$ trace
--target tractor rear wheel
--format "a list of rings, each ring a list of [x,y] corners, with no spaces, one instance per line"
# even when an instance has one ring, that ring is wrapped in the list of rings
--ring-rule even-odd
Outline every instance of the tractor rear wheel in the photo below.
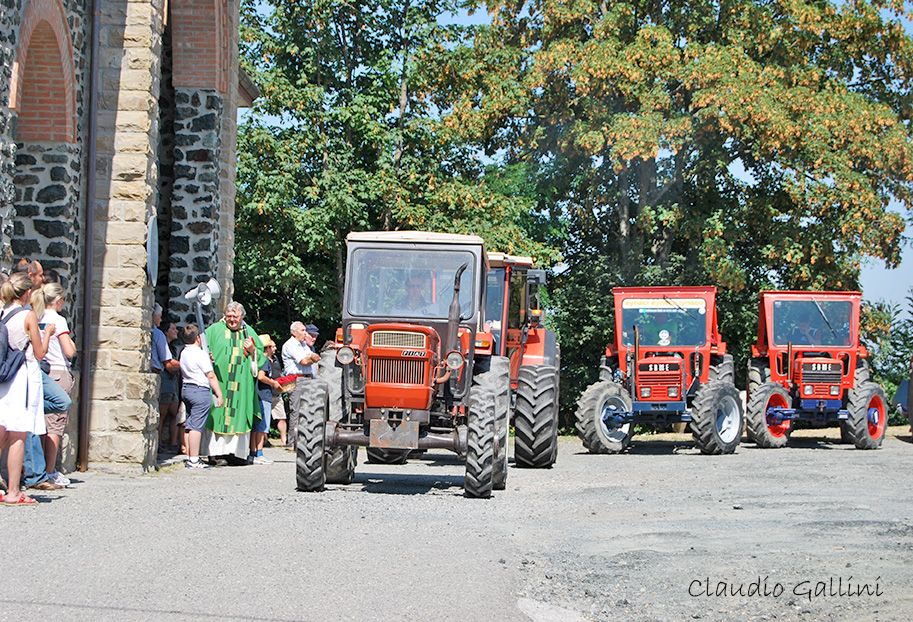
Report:
[[[765,382],[754,389],[750,395],[747,410],[747,432],[749,439],[760,447],[769,448],[779,448],[785,446],[792,431],[791,420],[786,420],[776,424],[768,419],[770,408],[789,408],[791,403],[788,393],[780,384],[772,382]]]
[[[885,434],[887,422],[887,401],[883,389],[877,384],[873,382],[864,382],[853,389],[849,394],[847,430],[850,439],[858,449],[878,449],[881,445]]]
[[[334,448],[325,454],[325,465],[326,483],[333,484],[351,484],[354,480],[357,461],[357,447],[349,446],[339,446]]]
[[[410,449],[386,449],[374,447],[366,447],[367,462],[373,464],[379,464],[396,465],[405,464],[410,454]]]
[[[759,358],[749,360],[747,379],[748,399],[750,400],[753,392],[763,384],[770,381],[770,369],[767,359]]]
[[[693,401],[691,428],[695,444],[703,454],[714,455],[733,453],[740,442],[744,419],[743,409],[738,391],[733,384],[720,381],[709,381],[700,387]]]
[[[588,387],[578,401],[576,415],[576,429],[586,449],[591,453],[620,453],[626,449],[633,435],[633,423],[620,423],[617,418],[618,415],[631,413],[632,407],[630,396],[624,388],[616,383],[608,381],[600,381]]]
[[[555,463],[557,452],[559,384],[557,368],[549,365],[524,365],[519,369],[514,420],[515,439],[514,444],[515,466],[527,468],[549,468]]]
[[[493,474],[495,455],[495,397],[486,387],[478,386],[472,388],[472,392],[467,420],[468,429],[467,438],[466,467],[464,483],[464,495],[473,498],[490,498],[493,485]]]
[[[317,378],[325,382],[327,386],[328,396],[328,420],[338,422],[343,419],[344,411],[343,386],[342,370],[336,367],[336,354],[335,350],[328,350],[320,354],[321,358],[318,368]]]
[[[484,387],[491,392],[494,398],[495,426],[495,457],[493,469],[493,490],[505,490],[508,471],[508,452],[510,416],[510,362],[507,357],[491,356],[489,362],[488,369],[483,373],[477,374],[473,379],[474,385]]]
[[[314,382],[302,396],[299,407],[296,446],[296,470],[297,490],[302,491],[314,492],[323,490],[326,482],[324,436],[328,405],[328,395],[327,386],[321,382]]]
[[[719,363],[710,367],[709,372],[709,381],[719,381],[734,385],[735,381],[734,361],[732,355],[726,354]]]

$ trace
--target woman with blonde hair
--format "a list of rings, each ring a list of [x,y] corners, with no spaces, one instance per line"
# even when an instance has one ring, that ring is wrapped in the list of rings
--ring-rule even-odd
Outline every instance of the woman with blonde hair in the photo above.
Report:
[[[9,478],[7,494],[0,499],[3,505],[18,506],[33,505],[38,502],[23,493],[19,487],[22,473],[25,437],[29,432],[38,435],[44,434],[46,429],[44,420],[42,378],[38,362],[46,355],[49,342],[56,329],[56,325],[48,324],[42,339],[37,315],[27,307],[33,283],[26,273],[16,273],[0,286],[0,299],[4,305],[0,317],[6,323],[10,348],[26,351],[25,361],[11,381],[0,384],[0,450],[9,444],[7,463]]]
[[[39,328],[43,329],[51,323],[57,328],[49,344],[44,361],[44,370],[53,381],[66,393],[67,397],[71,397],[74,384],[74,379],[70,371],[70,360],[76,353],[76,347],[71,337],[67,322],[60,314],[66,300],[66,292],[60,284],[52,282],[35,291],[31,297],[31,307],[39,319]],[[42,439],[46,473],[49,480],[58,486],[67,486],[71,483],[67,478],[56,470],[57,456],[61,438],[65,432],[68,419],[68,407],[59,412],[50,412],[45,407],[45,419],[47,434]],[[46,386],[46,393],[50,388]]]

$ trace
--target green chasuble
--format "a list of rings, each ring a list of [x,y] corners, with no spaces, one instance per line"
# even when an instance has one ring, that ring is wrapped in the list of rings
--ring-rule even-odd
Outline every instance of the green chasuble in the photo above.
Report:
[[[213,367],[223,394],[223,407],[212,406],[205,427],[217,434],[230,435],[245,434],[251,431],[254,418],[261,419],[260,405],[256,389],[256,380],[251,371],[251,358],[245,355],[243,345],[247,335],[252,337],[256,346],[257,370],[264,361],[263,346],[255,332],[243,322],[239,331],[231,331],[222,320],[212,325],[205,330],[206,339],[213,358]]]

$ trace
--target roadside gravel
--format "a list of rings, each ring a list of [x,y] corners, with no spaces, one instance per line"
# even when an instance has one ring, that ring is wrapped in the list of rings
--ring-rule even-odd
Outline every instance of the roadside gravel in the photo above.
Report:
[[[462,497],[463,466],[449,453],[430,453],[404,466],[359,464],[355,483],[316,494],[294,491],[294,454],[278,449],[266,450],[272,466],[220,467],[192,473],[174,462],[149,475],[101,469],[73,475],[71,489],[36,495],[40,508],[0,508],[0,544],[6,552],[0,594],[0,620],[64,619],[69,620],[532,620],[543,622],[594,620],[908,620],[913,603],[913,510],[908,491],[913,455],[909,430],[893,428],[880,451],[861,451],[837,443],[835,431],[807,431],[782,450],[760,450],[746,443],[730,456],[700,456],[684,434],[636,437],[626,455],[587,455],[576,438],[561,438],[557,465],[549,471],[510,469],[507,489],[484,501]],[[863,585],[875,594],[857,595]]]

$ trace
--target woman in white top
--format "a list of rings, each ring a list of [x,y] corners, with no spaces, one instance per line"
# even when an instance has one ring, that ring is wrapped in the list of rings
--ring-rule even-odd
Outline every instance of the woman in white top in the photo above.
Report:
[[[36,504],[35,500],[28,497],[20,490],[25,438],[28,433],[39,435],[46,433],[43,406],[42,376],[38,363],[46,354],[49,342],[56,329],[54,324],[47,325],[42,339],[37,316],[32,310],[16,312],[28,303],[32,285],[31,279],[24,273],[16,273],[0,286],[0,298],[4,306],[0,320],[15,312],[6,324],[9,336],[9,343],[12,348],[26,351],[26,360],[12,380],[0,385],[0,451],[9,443],[7,463],[9,477],[8,490],[0,502],[5,505],[23,506]]]
[[[41,289],[35,290],[31,297],[31,307],[39,319],[39,328],[43,329],[52,324],[56,326],[56,331],[49,343],[44,362],[49,365],[48,376],[54,380],[67,395],[71,397],[74,380],[69,368],[69,361],[76,353],[76,347],[71,337],[67,322],[59,313],[62,309],[66,299],[65,291],[59,283],[47,283]],[[45,412],[46,434],[42,439],[47,474],[51,481],[58,485],[66,486],[70,483],[68,479],[56,471],[57,456],[61,438],[65,432],[68,418],[68,411],[62,412]]]

